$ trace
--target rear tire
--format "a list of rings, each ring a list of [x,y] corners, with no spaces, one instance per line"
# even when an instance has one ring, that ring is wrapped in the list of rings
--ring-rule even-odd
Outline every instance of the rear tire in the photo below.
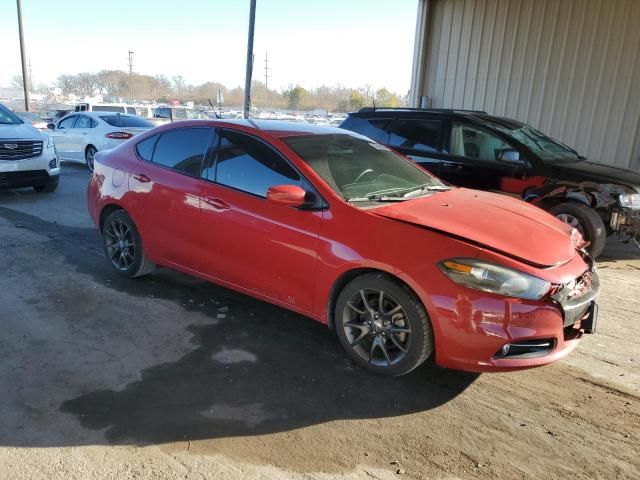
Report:
[[[403,285],[383,273],[369,273],[356,278],[347,284],[339,294],[336,304],[334,316],[336,330],[340,341],[347,353],[359,366],[378,374],[388,376],[399,376],[410,372],[423,363],[434,352],[434,340],[432,327],[427,312],[416,295]]]
[[[85,161],[88,168],[92,173],[94,169],[95,154],[97,153],[97,149],[92,145],[90,145],[86,148],[85,153]]]
[[[131,278],[143,276],[152,272],[157,266],[146,256],[140,235],[133,221],[124,210],[116,210],[108,216],[104,222],[102,229],[103,242],[106,257],[118,274],[124,277]]]
[[[575,202],[565,202],[554,206],[548,211],[560,220],[576,228],[590,244],[587,248],[588,251],[594,258],[599,256],[605,248],[607,233],[603,220],[597,212],[586,204]]]

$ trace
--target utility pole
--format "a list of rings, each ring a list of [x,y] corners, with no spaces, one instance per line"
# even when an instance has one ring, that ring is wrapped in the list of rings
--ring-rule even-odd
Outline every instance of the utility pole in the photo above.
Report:
[[[254,36],[255,20],[256,0],[250,0],[250,6],[249,27],[248,36],[245,83],[244,102],[243,114],[244,118],[249,118],[251,102],[251,85],[253,66],[253,50]]]
[[[132,79],[133,59],[133,51],[129,50],[128,53],[129,75],[129,80],[130,100],[133,101],[133,83]]]
[[[21,0],[16,0],[17,2],[18,23],[19,31],[19,39],[21,54],[21,59],[23,80],[23,84],[25,108],[26,112],[30,111],[30,87],[29,72],[27,68],[26,55],[26,49],[24,39],[22,21]]]
[[[28,64],[29,76],[30,84],[33,85],[34,85],[34,79],[32,71],[32,66],[30,58],[29,57]]]
[[[269,73],[268,60],[268,53],[269,52],[265,51],[265,68],[264,66],[265,74],[264,72],[265,80],[265,110],[269,109],[268,108],[268,98],[269,94],[268,89],[268,78],[270,77]]]

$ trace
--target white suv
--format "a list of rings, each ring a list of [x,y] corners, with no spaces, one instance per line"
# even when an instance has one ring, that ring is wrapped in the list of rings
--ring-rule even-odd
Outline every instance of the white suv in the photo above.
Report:
[[[57,187],[59,182],[60,166],[56,153],[53,139],[46,134],[39,131],[29,124],[25,123],[7,108],[0,104],[0,189],[31,187],[40,192],[53,192]]]

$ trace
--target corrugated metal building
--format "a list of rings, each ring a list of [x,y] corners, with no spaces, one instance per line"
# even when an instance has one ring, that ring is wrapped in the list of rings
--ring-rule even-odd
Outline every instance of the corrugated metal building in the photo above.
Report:
[[[411,100],[414,106],[424,105],[436,108],[459,108],[485,110],[489,113],[525,121],[569,145],[593,160],[640,170],[640,0],[420,0],[418,15]]]

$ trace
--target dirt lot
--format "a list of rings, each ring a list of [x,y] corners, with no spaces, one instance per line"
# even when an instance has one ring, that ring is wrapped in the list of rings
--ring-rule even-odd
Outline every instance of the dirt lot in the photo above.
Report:
[[[598,334],[586,338],[568,360],[548,367],[519,373],[480,376],[443,370],[428,364],[408,376],[391,380],[372,376],[349,364],[332,333],[310,320],[269,305],[166,270],[136,281],[121,280],[109,269],[85,210],[84,192],[88,175],[82,166],[66,165],[60,190],[51,195],[22,192],[0,192],[0,257],[4,269],[0,279],[0,393],[0,479],[122,479],[299,478],[546,479],[559,478],[640,479],[640,249],[610,246],[599,265],[603,286]]]

